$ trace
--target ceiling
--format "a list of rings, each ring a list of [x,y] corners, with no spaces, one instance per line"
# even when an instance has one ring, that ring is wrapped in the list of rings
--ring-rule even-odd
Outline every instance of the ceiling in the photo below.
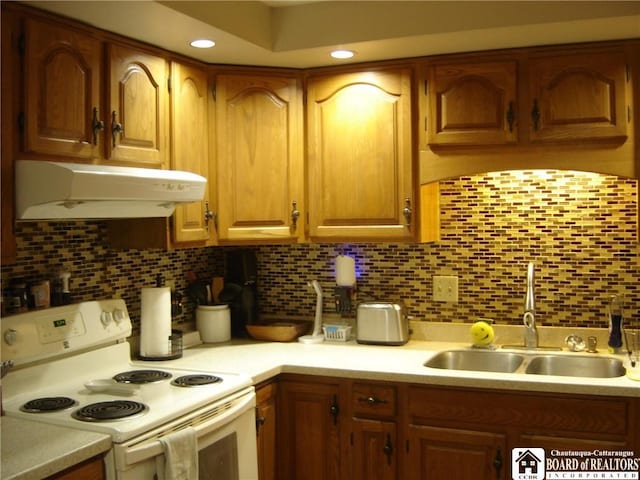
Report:
[[[640,1],[417,1],[161,1],[146,0],[112,1],[50,1],[28,1],[34,6],[80,20],[94,26],[158,46],[208,63],[305,68],[346,63],[503,48],[629,38],[640,38]],[[332,59],[328,54],[333,48],[348,48],[358,53],[354,58],[345,62]],[[195,49],[187,44],[196,37],[214,39],[216,47],[206,50]]]

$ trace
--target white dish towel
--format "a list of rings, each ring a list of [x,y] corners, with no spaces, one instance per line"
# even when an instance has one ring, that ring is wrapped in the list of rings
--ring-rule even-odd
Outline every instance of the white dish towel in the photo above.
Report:
[[[156,460],[157,472],[159,480],[198,480],[198,454],[196,433],[193,427],[188,427],[164,436],[159,439],[164,452],[164,456],[158,456]]]

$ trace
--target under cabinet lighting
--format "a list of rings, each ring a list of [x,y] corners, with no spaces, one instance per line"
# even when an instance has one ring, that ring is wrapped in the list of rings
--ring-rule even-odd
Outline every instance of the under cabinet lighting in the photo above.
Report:
[[[207,39],[200,39],[189,42],[191,46],[197,48],[211,48],[215,46],[215,42],[211,40]]]
[[[352,58],[355,54],[355,52],[351,50],[335,50],[330,53],[330,54],[333,58],[340,59],[347,59]]]

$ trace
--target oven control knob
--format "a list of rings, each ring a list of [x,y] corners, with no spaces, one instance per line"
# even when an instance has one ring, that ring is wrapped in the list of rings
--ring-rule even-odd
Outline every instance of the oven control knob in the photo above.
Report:
[[[4,332],[4,339],[6,344],[11,345],[15,344],[17,340],[17,331],[14,329],[9,329]]]
[[[125,321],[125,313],[123,310],[119,309],[115,309],[113,312],[113,319],[115,320],[116,324],[120,324],[124,319]]]
[[[109,312],[103,311],[101,315],[101,321],[102,323],[105,327],[109,325],[113,320],[113,316],[112,312]]]

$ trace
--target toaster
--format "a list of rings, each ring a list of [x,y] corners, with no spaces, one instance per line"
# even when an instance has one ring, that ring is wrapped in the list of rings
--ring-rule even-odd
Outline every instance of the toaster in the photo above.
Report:
[[[395,303],[364,302],[358,305],[356,320],[356,342],[363,344],[388,345],[404,345],[409,340],[409,329],[407,316],[402,305]]]

